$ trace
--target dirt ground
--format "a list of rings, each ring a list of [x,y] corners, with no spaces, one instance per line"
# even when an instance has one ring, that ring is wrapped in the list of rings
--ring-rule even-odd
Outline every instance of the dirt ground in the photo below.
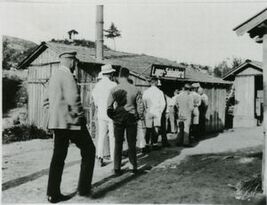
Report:
[[[235,191],[228,184],[235,185],[238,181],[249,178],[256,172],[260,172],[261,166],[261,159],[252,154],[259,153],[262,149],[262,142],[263,136],[261,127],[250,129],[238,129],[210,136],[193,147],[184,149],[173,146],[169,148],[164,148],[158,151],[153,151],[147,155],[143,155],[139,153],[138,158],[140,173],[135,176],[128,172],[119,177],[112,176],[112,162],[103,168],[95,166],[93,184],[94,182],[93,194],[94,198],[87,198],[75,196],[67,203],[190,203],[213,204],[256,204],[256,200],[246,201],[235,200]],[[26,142],[21,142],[3,145],[2,184],[3,188],[2,197],[2,202],[7,203],[29,202],[34,203],[46,203],[46,189],[48,169],[52,151],[52,140],[33,140]],[[79,151],[71,144],[69,151],[63,176],[62,187],[63,193],[71,193],[76,189],[80,162]],[[128,163],[128,159],[123,159],[124,169],[127,169]],[[170,135],[169,138],[175,137]]]

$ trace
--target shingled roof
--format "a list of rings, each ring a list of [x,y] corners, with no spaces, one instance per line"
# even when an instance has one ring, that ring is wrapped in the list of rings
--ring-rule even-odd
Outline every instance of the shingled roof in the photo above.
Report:
[[[250,66],[260,71],[261,73],[262,71],[262,66],[263,68],[262,62],[257,61],[248,59],[246,61],[237,67],[231,70],[224,75],[223,79],[226,80],[232,80],[234,79],[233,76],[245,69],[249,66]]]
[[[131,71],[145,77],[150,77],[151,64],[158,64],[162,65],[171,66],[185,67],[186,71],[186,79],[182,79],[183,81],[198,82],[208,83],[229,84],[229,82],[223,80],[201,72],[197,71],[190,67],[186,67],[183,65],[173,61],[163,58],[156,57],[143,54],[136,54],[124,52],[116,51],[109,49],[104,49],[104,60],[100,61],[95,58],[95,48],[91,48],[80,46],[68,45],[59,43],[49,42],[43,42],[40,46],[35,49],[25,60],[20,63],[19,68],[25,67],[35,59],[44,49],[49,48],[58,54],[67,51],[72,50],[77,51],[77,57],[81,62],[88,63],[97,63],[101,64],[106,63],[112,63],[110,64],[126,67]]]

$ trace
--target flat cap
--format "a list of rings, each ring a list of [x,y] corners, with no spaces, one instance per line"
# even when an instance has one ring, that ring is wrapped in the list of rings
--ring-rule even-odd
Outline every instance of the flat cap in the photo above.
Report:
[[[188,83],[187,82],[184,86],[184,88],[190,89],[191,87],[192,86]]]
[[[61,53],[59,56],[59,58],[76,58],[77,52],[75,51],[68,51]]]

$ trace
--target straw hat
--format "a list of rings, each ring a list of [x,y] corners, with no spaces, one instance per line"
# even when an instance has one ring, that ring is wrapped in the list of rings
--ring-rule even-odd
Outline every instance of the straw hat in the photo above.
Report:
[[[192,86],[193,88],[197,88],[201,86],[200,85],[199,83],[193,83]]]
[[[102,66],[101,67],[101,72],[102,74],[106,74],[115,72],[115,69],[113,69],[111,64],[106,64]]]
[[[99,72],[97,78],[98,80],[102,79],[103,75],[102,72]]]

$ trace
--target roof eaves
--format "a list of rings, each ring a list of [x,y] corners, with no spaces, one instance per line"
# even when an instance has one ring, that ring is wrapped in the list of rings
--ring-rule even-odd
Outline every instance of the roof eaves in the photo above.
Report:
[[[234,74],[241,69],[248,65],[252,65],[253,66],[259,70],[263,71],[262,70],[262,65],[261,67],[260,62],[253,61],[249,59],[246,60],[246,61],[237,67],[231,70],[227,73],[225,75],[223,78],[223,80],[227,79],[230,76]]]
[[[233,31],[236,31],[237,35],[242,35],[247,32],[251,30],[254,27],[262,23],[262,21],[258,22],[257,20],[257,25],[253,25],[244,30],[240,31],[237,30],[239,30],[244,26],[249,23],[253,20],[260,16],[261,15],[265,12],[267,11],[267,8],[264,9],[260,12],[256,14],[244,22],[234,28]]]
[[[28,63],[35,59],[35,57],[39,52],[40,51],[43,49],[45,48],[43,47],[47,47],[45,42],[41,42],[41,44],[34,49],[30,54],[19,63],[18,68],[18,69],[22,69],[27,66]]]

